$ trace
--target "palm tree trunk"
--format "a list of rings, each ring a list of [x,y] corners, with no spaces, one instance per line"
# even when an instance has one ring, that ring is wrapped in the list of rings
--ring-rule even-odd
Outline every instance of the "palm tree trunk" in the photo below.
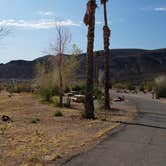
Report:
[[[88,25],[88,32],[87,39],[88,37],[87,52],[87,57],[86,74],[86,86],[85,103],[85,112],[84,117],[88,119],[93,119],[95,118],[94,111],[93,93],[93,66],[94,61],[93,57],[94,41],[95,22],[95,13],[97,5],[96,4],[96,0],[89,0],[87,4],[87,10],[84,19],[85,24]]]
[[[105,77],[104,83],[105,89],[105,94],[104,107],[107,111],[107,108],[109,111],[110,107],[110,96],[109,92],[110,84],[110,75],[109,68],[110,70],[109,65],[109,53],[110,37],[110,33],[111,33],[109,28],[108,26],[107,19],[107,15],[106,2],[105,0],[104,7],[104,20],[105,24],[103,28],[104,45],[104,61]]]

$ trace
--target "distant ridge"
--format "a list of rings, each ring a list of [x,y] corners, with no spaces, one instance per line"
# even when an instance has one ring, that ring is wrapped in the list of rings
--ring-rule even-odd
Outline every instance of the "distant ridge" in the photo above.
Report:
[[[162,75],[166,75],[166,48],[162,48],[164,49],[149,50],[141,49],[114,49],[110,50],[110,76],[112,80],[112,81],[121,82],[123,81],[132,82],[152,81],[155,77]],[[0,80],[9,79],[28,80],[33,79],[34,75],[34,67],[37,62],[48,62],[48,59],[52,57],[52,55],[47,55],[36,59],[32,61],[17,60],[4,64],[0,64]],[[81,64],[78,73],[78,77],[80,78],[84,78],[85,76],[85,72],[86,54],[82,54],[78,56],[79,59]],[[103,51],[102,50],[100,51],[96,51],[99,56],[95,59],[95,63],[99,63],[99,69],[103,71],[104,67]]]

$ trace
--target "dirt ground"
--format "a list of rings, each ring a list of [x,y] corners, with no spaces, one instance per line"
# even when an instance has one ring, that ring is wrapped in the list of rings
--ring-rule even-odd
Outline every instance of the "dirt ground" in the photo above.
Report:
[[[99,108],[96,115],[97,119],[93,121],[87,120],[81,118],[81,111],[84,107],[80,104],[74,104],[72,109],[63,108],[63,109],[53,107],[53,106],[41,103],[37,101],[33,95],[29,94],[14,94],[11,98],[7,92],[0,92],[0,117],[3,115],[8,115],[14,121],[8,123],[4,122],[0,119],[0,166],[34,166],[55,165],[59,160],[63,160],[81,151],[86,148],[91,144],[100,139],[105,133],[118,125],[117,123],[113,123],[109,121],[116,120],[130,120],[135,114],[134,108],[127,105],[129,104],[115,104],[115,106],[126,110],[115,110],[111,112],[103,113]],[[63,113],[63,117],[55,117],[54,113],[59,110]],[[107,121],[104,120],[106,117]]]

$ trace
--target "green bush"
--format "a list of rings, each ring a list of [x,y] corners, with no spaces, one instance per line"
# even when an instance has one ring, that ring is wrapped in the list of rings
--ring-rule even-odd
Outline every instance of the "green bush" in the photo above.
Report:
[[[70,91],[70,87],[65,87],[64,93],[69,93]]]
[[[54,96],[53,98],[52,96],[52,102],[55,107],[59,107],[60,108],[64,106],[60,104],[59,101],[59,97],[58,96]]]
[[[118,89],[122,89],[120,90],[124,89],[128,89],[128,84],[124,83],[114,83],[113,86],[113,88]]]
[[[0,93],[3,89],[3,86],[4,85],[0,84]]]
[[[42,101],[46,102],[50,102],[51,101],[52,93],[50,89],[39,89],[38,93],[41,97]]]
[[[156,97],[159,98],[166,98],[166,80],[165,82],[160,84],[156,86]]]
[[[154,86],[156,86],[154,82],[148,82],[144,84],[144,89],[150,92],[151,91],[156,87]]]
[[[143,92],[145,91],[144,85],[142,85],[144,84],[140,85],[139,90]]]
[[[52,102],[52,97],[59,94],[59,91],[57,87],[56,86],[52,87],[44,86],[40,86],[42,87],[39,87],[37,92],[36,93],[41,96],[42,100],[42,101],[47,102]]]
[[[71,87],[72,91],[76,91],[80,93],[81,94],[85,94],[85,92],[86,86],[84,82],[79,82],[77,83],[72,85]]]
[[[60,111],[56,111],[54,114],[55,117],[62,117],[63,115],[64,114]]]
[[[103,93],[102,91],[95,87],[93,91],[93,95],[94,95],[96,99],[100,100],[104,94]]]
[[[31,92],[32,91],[31,84],[30,82],[18,82],[14,83],[12,82],[8,82],[6,86],[6,90],[11,93],[18,93],[27,92]]]
[[[130,84],[129,84],[127,89],[131,91],[136,90],[136,87],[134,85]]]

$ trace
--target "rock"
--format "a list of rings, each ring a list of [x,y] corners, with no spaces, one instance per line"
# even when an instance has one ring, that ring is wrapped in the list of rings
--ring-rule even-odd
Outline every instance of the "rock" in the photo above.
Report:
[[[9,116],[5,115],[4,114],[1,118],[2,121],[5,122],[13,122],[11,118]]]

